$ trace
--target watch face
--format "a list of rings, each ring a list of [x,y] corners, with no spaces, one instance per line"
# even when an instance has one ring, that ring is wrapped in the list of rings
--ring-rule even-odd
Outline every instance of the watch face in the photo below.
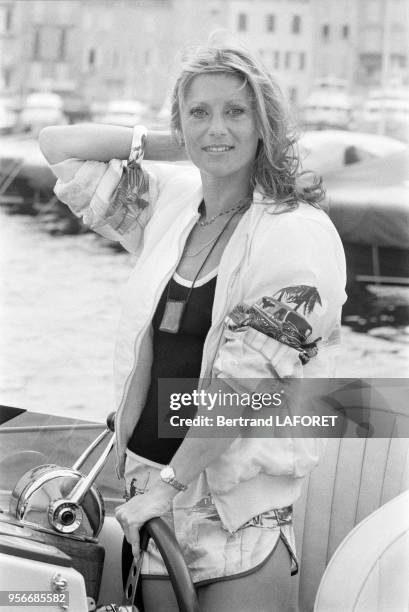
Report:
[[[170,480],[174,478],[175,476],[174,470],[170,466],[166,466],[161,470],[160,475],[163,480]]]

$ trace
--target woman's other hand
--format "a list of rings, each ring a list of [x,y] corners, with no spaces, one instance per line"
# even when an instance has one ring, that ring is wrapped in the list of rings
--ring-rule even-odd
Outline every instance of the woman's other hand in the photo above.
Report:
[[[163,516],[171,509],[173,497],[179,492],[168,484],[158,479],[149,490],[144,493],[135,496],[125,503],[115,509],[115,516],[122,528],[126,539],[131,546],[134,557],[139,556],[139,530],[151,518]]]

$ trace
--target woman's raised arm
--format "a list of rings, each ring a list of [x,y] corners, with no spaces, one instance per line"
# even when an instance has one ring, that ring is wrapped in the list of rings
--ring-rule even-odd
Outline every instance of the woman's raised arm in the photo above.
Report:
[[[128,159],[131,148],[132,136],[132,128],[111,125],[93,124],[78,124],[67,126],[52,126],[44,128],[39,135],[39,141],[41,150],[50,164],[55,164],[70,158],[107,162],[113,159]],[[176,141],[169,131],[149,130],[145,149],[145,159],[160,161],[178,161],[186,159],[185,148]]]

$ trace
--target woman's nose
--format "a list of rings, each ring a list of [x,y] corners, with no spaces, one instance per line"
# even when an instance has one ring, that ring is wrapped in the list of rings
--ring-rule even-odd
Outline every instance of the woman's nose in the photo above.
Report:
[[[215,113],[212,118],[209,128],[209,133],[212,135],[222,135],[226,134],[227,130],[223,116]]]

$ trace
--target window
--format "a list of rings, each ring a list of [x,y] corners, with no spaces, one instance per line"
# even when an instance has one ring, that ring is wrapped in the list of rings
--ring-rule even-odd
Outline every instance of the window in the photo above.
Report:
[[[11,5],[0,3],[0,34],[10,32],[12,28],[12,24],[13,20],[12,15],[12,9]]]
[[[41,61],[56,62],[65,61],[68,46],[67,42],[67,28],[48,24],[44,24],[35,26],[33,36],[32,59],[35,61]]]
[[[366,77],[370,78],[375,77],[380,74],[381,67],[382,61],[382,57],[380,53],[363,52],[359,56],[360,70],[362,74]]]
[[[13,7],[9,6],[7,8],[6,6],[5,21],[5,30],[6,32],[10,32],[12,29],[12,25],[13,17],[12,8]]]
[[[39,60],[40,58],[40,54],[41,34],[40,29],[36,29],[34,33],[33,52],[32,56],[34,60]]]
[[[274,51],[273,54],[273,67],[276,71],[277,70],[280,68],[280,51]]]
[[[330,33],[330,26],[327,24],[323,24],[321,28],[321,31],[322,37],[324,40],[328,40]]]
[[[11,68],[7,67],[6,67],[4,68],[3,69],[3,76],[4,86],[7,90],[10,87],[11,83],[11,72],[12,74]]]
[[[390,57],[391,65],[392,67],[405,68],[406,66],[406,57],[403,55],[392,53]]]
[[[90,48],[88,52],[88,66],[90,67],[94,67],[96,62],[96,53],[94,48]]]
[[[304,52],[300,52],[299,55],[299,70],[301,71],[305,69],[305,54]]]
[[[291,29],[292,33],[297,34],[299,34],[301,30],[301,17],[298,15],[293,15],[291,26]]]
[[[347,25],[343,25],[342,28],[342,38],[344,39],[348,39],[349,37],[349,26]]]
[[[297,88],[295,87],[290,87],[288,91],[290,101],[295,104],[297,101],[298,95]]]
[[[246,31],[247,29],[247,14],[243,13],[239,13],[238,16],[238,31]]]
[[[280,309],[275,313],[278,320],[281,321],[285,321],[287,317],[288,313],[289,312],[285,309]]]
[[[289,69],[291,66],[291,53],[292,52],[288,51],[286,52],[285,53],[285,57],[284,64],[286,69]]]
[[[268,14],[266,17],[266,30],[269,32],[274,32],[275,30],[275,15],[273,14]]]
[[[67,33],[65,28],[61,28],[60,33],[59,50],[58,55],[58,59],[61,61],[65,61],[66,57],[67,41]]]

